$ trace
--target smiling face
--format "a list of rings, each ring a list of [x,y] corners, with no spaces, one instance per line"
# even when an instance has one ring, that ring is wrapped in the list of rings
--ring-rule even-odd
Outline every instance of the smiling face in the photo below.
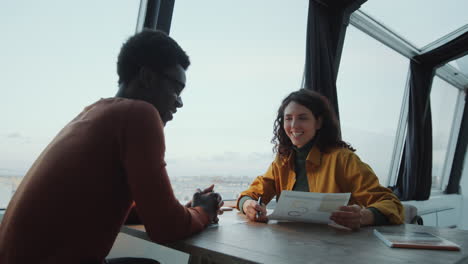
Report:
[[[316,119],[312,112],[306,107],[296,102],[292,101],[286,107],[284,111],[284,120],[283,127],[287,135],[295,146],[300,148],[306,144],[316,136],[317,130],[321,128],[321,124],[322,122],[321,118]]]

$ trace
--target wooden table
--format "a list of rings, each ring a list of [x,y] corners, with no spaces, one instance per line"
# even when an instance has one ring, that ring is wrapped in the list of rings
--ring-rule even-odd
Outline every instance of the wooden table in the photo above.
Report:
[[[414,225],[386,226],[378,229],[421,231],[426,231],[450,240],[460,245],[462,249],[461,251],[449,251],[390,248],[373,235],[373,227],[366,227],[357,232],[339,231],[326,225],[305,223],[271,221],[267,224],[252,222],[248,222],[244,216],[236,211],[230,211],[220,216],[220,225],[209,227],[204,231],[187,239],[168,245],[170,247],[191,254],[190,263],[336,263],[343,264],[374,263],[380,264],[387,263],[453,263],[468,254],[468,231],[453,229],[444,229]],[[146,234],[143,226],[128,226],[122,228],[122,232],[143,239],[150,241]]]

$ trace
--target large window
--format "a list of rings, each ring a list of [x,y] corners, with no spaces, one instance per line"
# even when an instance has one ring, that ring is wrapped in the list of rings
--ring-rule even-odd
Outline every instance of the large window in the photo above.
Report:
[[[446,165],[446,159],[450,136],[454,118],[455,108],[459,91],[459,90],[438,77],[434,77],[433,83],[430,96],[432,113],[433,141],[432,183],[432,187],[437,189],[441,188],[441,184],[444,176],[443,172]]]
[[[468,24],[468,16],[465,14],[468,9],[468,1],[456,0],[410,0],[377,1],[368,1],[363,4],[361,9],[373,17],[384,23],[397,33],[401,35],[420,48],[440,38],[464,25]]]
[[[181,200],[189,199],[195,188],[214,183],[225,199],[233,199],[250,184],[253,178],[264,173],[273,159],[271,139],[274,119],[281,100],[289,93],[300,88],[305,58],[305,43],[308,1],[291,1],[287,3],[283,1],[220,1],[176,1],[172,21],[171,34],[187,52],[193,62],[187,72],[187,87],[182,95],[184,106],[166,126],[167,166],[176,195]]]
[[[392,156],[406,81],[409,63],[407,59],[354,27],[350,26],[347,30],[337,83],[338,99],[343,139],[351,144],[357,149],[357,153],[363,161],[369,164],[376,173],[381,184],[385,186],[389,184],[388,177]]]
[[[98,1],[87,0],[79,1],[21,1],[3,1],[0,10],[0,30],[2,34],[0,45],[0,71],[2,83],[2,95],[0,99],[0,181],[0,208],[6,207],[12,194],[26,172],[40,153],[64,125],[67,123],[85,107],[102,97],[111,97],[117,92],[116,60],[121,45],[135,30],[139,6],[139,1],[114,0]]]

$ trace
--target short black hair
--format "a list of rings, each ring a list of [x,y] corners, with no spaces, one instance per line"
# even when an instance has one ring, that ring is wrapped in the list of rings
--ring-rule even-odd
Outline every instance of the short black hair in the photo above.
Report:
[[[186,70],[190,64],[189,58],[185,52],[177,43],[177,42],[162,31],[145,29],[131,37],[123,44],[118,57],[117,66],[117,71],[119,78],[118,84],[127,84],[139,74],[141,68],[145,67],[155,71],[161,72],[169,68],[178,65],[182,66]]]

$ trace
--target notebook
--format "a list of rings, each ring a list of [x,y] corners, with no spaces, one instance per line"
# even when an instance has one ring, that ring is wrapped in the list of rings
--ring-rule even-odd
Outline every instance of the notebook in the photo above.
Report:
[[[387,246],[395,248],[404,248],[427,249],[460,251],[460,246],[450,241],[427,232],[416,232],[402,231],[398,232],[386,231],[374,229],[374,235],[383,241]]]

